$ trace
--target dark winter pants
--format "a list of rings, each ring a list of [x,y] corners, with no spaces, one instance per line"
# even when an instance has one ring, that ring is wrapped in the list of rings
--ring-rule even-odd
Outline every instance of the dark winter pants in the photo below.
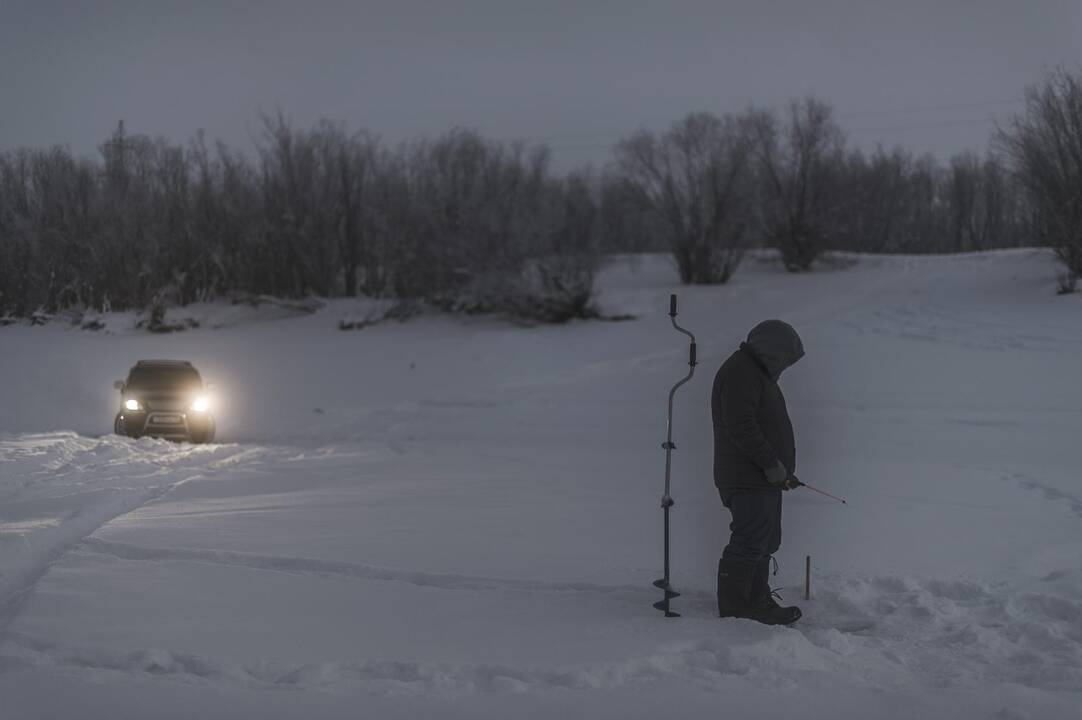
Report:
[[[733,490],[719,490],[723,504],[729,509],[732,516],[730,527],[731,534],[729,542],[723,552],[723,558],[732,559],[752,563],[760,561],[774,554],[780,547],[781,533],[782,491],[769,489],[737,489]]]

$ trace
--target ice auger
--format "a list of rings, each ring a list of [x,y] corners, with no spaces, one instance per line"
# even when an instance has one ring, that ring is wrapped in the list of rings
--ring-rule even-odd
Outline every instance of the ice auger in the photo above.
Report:
[[[674,503],[670,493],[671,455],[676,446],[672,441],[672,425],[673,401],[677,389],[690,380],[693,376],[696,364],[696,342],[693,334],[677,324],[677,297],[674,293],[670,297],[670,310],[669,315],[674,328],[690,338],[689,371],[687,375],[673,386],[668,397],[667,437],[662,446],[665,451],[665,478],[664,491],[661,501],[664,517],[664,577],[654,581],[653,585],[663,591],[663,599],[652,606],[663,612],[666,617],[679,617],[679,613],[673,612],[670,608],[670,600],[679,596],[677,592],[673,591],[670,584],[670,549],[669,512]]]

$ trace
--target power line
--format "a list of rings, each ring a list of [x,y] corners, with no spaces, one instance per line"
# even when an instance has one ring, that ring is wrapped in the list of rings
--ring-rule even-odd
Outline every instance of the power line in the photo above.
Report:
[[[984,101],[944,105],[917,107],[905,109],[883,110],[874,110],[858,111],[838,114],[838,117],[876,116],[898,114],[911,114],[921,112],[926,112],[1003,105],[1016,105],[1025,102],[1024,98],[1012,98],[1014,99]]]
[[[985,125],[996,122],[996,118],[988,117],[981,118],[929,123],[922,123],[885,126],[874,126],[850,128],[843,128],[847,133],[900,132],[956,126]],[[570,145],[548,145],[550,150],[589,150],[604,149],[612,147],[612,142],[607,143],[578,144]]]
[[[845,118],[900,115],[999,106],[1017,105],[1024,102],[1024,98],[1016,98],[903,108],[857,111],[837,114],[837,118]],[[629,135],[633,130],[614,131],[606,131],[544,135],[504,137],[504,141],[517,141],[543,143],[549,143],[555,140],[579,138],[607,138],[608,142],[600,143],[548,145],[551,150],[591,150],[611,147],[613,142]],[[986,117],[978,119],[968,119],[929,123],[905,124],[888,126],[845,128],[848,132],[862,133],[871,132],[893,132],[967,125],[983,125],[994,122],[995,118]]]
[[[850,132],[896,131],[905,131],[919,129],[933,128],[955,126],[985,124],[995,122],[996,118],[987,117],[980,119],[973,119],[941,122],[937,123],[915,124],[854,128],[847,129]]]

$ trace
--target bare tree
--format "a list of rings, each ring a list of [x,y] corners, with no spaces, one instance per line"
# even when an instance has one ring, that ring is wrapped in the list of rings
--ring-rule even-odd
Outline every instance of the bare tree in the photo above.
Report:
[[[1017,232],[1017,203],[1009,185],[1009,180],[1001,161],[996,155],[990,155],[982,161],[973,152],[966,152],[952,157],[947,181],[948,189],[947,199],[951,213],[951,234],[954,251],[978,251],[1010,244],[1012,234]]]
[[[1050,73],[1041,83],[1026,90],[1026,108],[1007,125],[998,129],[996,139],[1012,163],[1028,198],[1038,239],[1055,249],[1066,270],[1067,276],[1064,287],[1072,287],[1075,278],[1082,276],[1082,73],[1073,73],[1061,68]]]
[[[370,246],[370,236],[372,193],[379,143],[377,138],[363,131],[349,136],[341,125],[323,121],[319,126],[314,139],[318,161],[319,183],[328,197],[323,198],[322,211],[328,216],[325,221],[328,228],[333,228],[338,240],[337,247],[327,249],[337,255],[345,295],[352,297],[358,294],[358,272],[364,268],[365,276],[359,289],[367,295],[377,295],[381,289],[376,268],[377,263]]]
[[[751,165],[752,140],[748,118],[727,115],[720,118],[709,113],[692,113],[659,136],[645,130],[620,142],[615,151],[619,169],[623,176],[662,222],[682,283],[726,283],[738,265],[749,240],[751,196],[754,188]]]
[[[271,248],[267,270],[278,295],[297,296],[313,293],[326,296],[333,292],[338,268],[337,257],[338,238],[335,206],[339,200],[334,189],[335,173],[325,165],[328,159],[324,151],[327,136],[335,132],[334,126],[325,122],[310,131],[294,129],[281,114],[264,118],[264,140],[259,147],[262,187],[267,223],[265,228]]]
[[[665,251],[671,247],[663,219],[656,213],[648,200],[635,184],[618,169],[602,174],[599,189],[599,222],[600,242],[603,250],[608,253],[640,253]]]
[[[762,206],[762,217],[768,241],[780,250],[785,267],[791,271],[806,271],[831,240],[831,229],[842,203],[838,191],[844,151],[844,138],[829,105],[812,97],[790,103],[786,125],[779,132],[777,119],[772,113],[755,112],[753,124],[756,136],[756,148],[765,183]]]

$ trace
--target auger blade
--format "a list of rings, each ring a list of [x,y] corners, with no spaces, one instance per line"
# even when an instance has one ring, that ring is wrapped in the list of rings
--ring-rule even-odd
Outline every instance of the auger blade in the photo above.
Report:
[[[680,597],[681,595],[680,593],[672,591],[665,591],[663,598],[666,602],[673,599]]]
[[[655,580],[652,584],[663,591],[663,599],[653,604],[653,607],[658,610],[664,612],[665,617],[680,617],[680,614],[675,612],[670,609],[670,600],[679,597],[680,593],[674,591],[669,583],[665,578]]]
[[[653,604],[653,607],[658,610],[664,612],[665,617],[680,617],[680,614],[670,610],[668,606],[668,599],[660,601]]]

